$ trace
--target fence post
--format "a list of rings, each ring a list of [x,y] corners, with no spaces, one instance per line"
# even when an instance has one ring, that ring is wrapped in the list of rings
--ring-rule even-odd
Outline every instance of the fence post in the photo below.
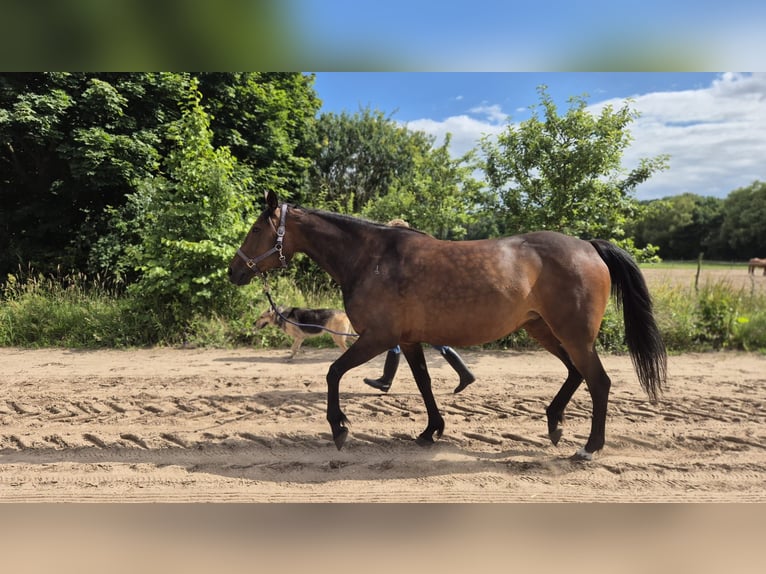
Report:
[[[698,292],[698,285],[702,262],[704,252],[700,252],[698,256],[697,265],[697,269],[696,273],[694,286],[695,288],[695,292]]]

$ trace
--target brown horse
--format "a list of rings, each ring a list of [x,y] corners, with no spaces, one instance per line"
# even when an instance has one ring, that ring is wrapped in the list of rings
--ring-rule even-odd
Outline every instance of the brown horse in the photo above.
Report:
[[[748,273],[753,275],[756,268],[764,268],[763,275],[766,275],[766,259],[756,258],[751,258],[748,263]]]
[[[639,268],[626,252],[603,240],[586,241],[553,232],[537,232],[503,238],[471,241],[443,241],[409,228],[386,226],[343,215],[281,204],[273,192],[267,193],[267,207],[254,224],[228,267],[231,282],[245,286],[254,276],[279,266],[285,267],[297,251],[307,254],[341,286],[346,312],[360,338],[330,366],[326,377],[328,388],[327,417],[337,449],[341,449],[347,437],[347,420],[339,405],[339,381],[346,372],[399,344],[410,366],[428,413],[428,424],[417,440],[424,445],[443,434],[444,422],[434,398],[421,344],[464,346],[484,344],[522,328],[565,364],[569,375],[546,411],[550,438],[555,446],[561,437],[565,406],[584,379],[590,392],[593,407],[590,437],[575,456],[588,459],[604,446],[607,405],[611,382],[596,351],[596,339],[611,291],[623,308],[627,342],[640,383],[651,398],[656,399],[666,378],[666,352],[653,316],[651,299]]]

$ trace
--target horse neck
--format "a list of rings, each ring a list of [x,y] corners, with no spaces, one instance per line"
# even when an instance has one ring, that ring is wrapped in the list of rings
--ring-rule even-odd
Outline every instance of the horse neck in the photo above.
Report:
[[[361,222],[357,223],[351,218],[339,220],[323,216],[320,212],[299,211],[295,210],[295,251],[305,253],[333,278],[341,286],[345,285],[349,277],[353,276],[353,262],[360,260],[360,256],[364,243],[361,237]]]

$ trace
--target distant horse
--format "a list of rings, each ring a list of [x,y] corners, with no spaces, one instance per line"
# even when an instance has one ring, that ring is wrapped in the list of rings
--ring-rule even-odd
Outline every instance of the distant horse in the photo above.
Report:
[[[603,240],[586,241],[553,232],[536,232],[502,238],[470,241],[442,241],[412,229],[382,225],[343,215],[280,203],[273,191],[266,194],[267,207],[259,216],[229,265],[229,278],[234,284],[245,285],[255,276],[288,264],[296,252],[306,253],[340,285],[347,315],[359,337],[329,368],[326,378],[328,388],[327,417],[336,447],[340,450],[346,440],[348,420],[340,408],[339,381],[345,373],[399,344],[409,364],[427,410],[428,424],[416,441],[427,445],[444,432],[444,422],[434,398],[421,344],[471,346],[491,342],[522,327],[569,370],[567,378],[546,411],[549,436],[555,446],[561,437],[565,406],[584,379],[589,389],[593,407],[590,436],[574,457],[589,459],[604,446],[607,405],[611,382],[596,351],[596,340],[611,291],[623,309],[627,343],[639,382],[652,400],[658,397],[666,378],[666,351],[652,313],[651,298],[639,268],[626,252]]]
[[[764,268],[763,275],[766,275],[766,259],[756,258],[751,258],[748,263],[748,273],[753,275],[756,268]]]

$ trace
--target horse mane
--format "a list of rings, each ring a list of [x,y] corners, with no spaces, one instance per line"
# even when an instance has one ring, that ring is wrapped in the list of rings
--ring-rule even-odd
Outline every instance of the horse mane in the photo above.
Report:
[[[310,215],[317,216],[332,223],[338,227],[344,230],[356,229],[360,227],[365,228],[372,228],[380,230],[397,230],[400,232],[407,232],[428,235],[424,232],[410,227],[393,226],[369,220],[364,218],[317,209],[303,207],[298,205],[293,206]]]

